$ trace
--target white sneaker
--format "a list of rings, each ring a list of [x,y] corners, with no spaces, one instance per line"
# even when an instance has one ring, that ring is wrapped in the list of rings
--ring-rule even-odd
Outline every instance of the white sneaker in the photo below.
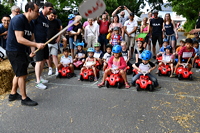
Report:
[[[52,75],[52,69],[49,68],[48,76]]]
[[[37,83],[37,85],[35,87],[39,89],[44,90],[48,87],[46,86],[45,85],[41,83]]]
[[[40,82],[43,83],[48,83],[48,80],[46,80],[41,77],[40,78]]]
[[[55,74],[57,77],[59,74],[59,72],[57,70]]]

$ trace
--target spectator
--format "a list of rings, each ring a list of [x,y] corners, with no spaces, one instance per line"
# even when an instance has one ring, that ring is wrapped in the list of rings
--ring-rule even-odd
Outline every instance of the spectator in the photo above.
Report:
[[[71,53],[72,58],[74,59],[74,52],[75,46],[73,42],[74,42],[74,35],[77,35],[77,39],[75,43],[76,44],[82,41],[82,34],[81,36],[82,30],[82,25],[80,21],[78,21],[75,25],[74,23],[73,29],[74,33],[69,32],[68,35],[69,33],[69,42]],[[76,16],[75,19],[76,21]]]
[[[11,19],[15,16],[19,14],[20,14],[20,8],[17,6],[15,5],[11,7],[11,14],[10,15]]]
[[[6,46],[6,43],[8,31],[9,24],[11,19],[9,15],[4,15],[1,20],[2,22],[0,25],[0,46],[4,48],[5,50]]]
[[[38,103],[34,101],[33,101],[27,96],[26,91],[26,84],[27,70],[29,62],[28,62],[26,53],[25,51],[27,46],[37,47],[39,49],[43,49],[45,45],[42,43],[38,43],[32,42],[34,38],[33,32],[32,21],[30,20],[36,19],[39,15],[39,9],[37,5],[32,2],[30,2],[25,5],[25,13],[23,14],[18,15],[12,19],[8,31],[8,35],[6,49],[7,55],[10,62],[14,71],[15,75],[13,79],[12,89],[10,94],[9,97],[9,101],[20,100],[22,105],[32,106],[36,106]],[[19,87],[21,95],[20,96],[17,92],[18,87]],[[33,56],[33,55],[34,54],[30,55]]]
[[[156,9],[154,12],[153,10],[154,17],[152,20],[151,18],[150,25],[149,29],[152,40],[153,48],[153,57],[155,60],[156,56],[156,44],[158,40],[160,48],[162,47],[163,41],[163,31],[162,33],[163,25],[163,19],[159,17],[158,16],[158,12]]]
[[[56,68],[55,76],[56,75],[57,77],[59,73],[58,72],[58,42],[60,42],[60,37],[61,35],[58,36],[58,37],[49,42],[48,46],[49,50],[49,59],[47,60],[49,68],[49,70],[48,75],[52,75],[52,69],[51,64],[52,64],[50,56],[52,56],[53,62]],[[48,16],[48,20],[49,28],[47,34],[48,39],[49,39],[56,35],[61,29],[59,21],[56,18],[55,20],[56,16],[56,12],[54,9],[53,12],[49,15]]]
[[[149,37],[149,24],[147,23],[148,19],[146,16],[144,19],[143,17],[143,23],[140,28],[140,33],[146,33],[147,34],[145,38],[144,39],[144,44],[143,45],[146,50],[146,48],[148,43],[148,49],[151,50],[151,46],[149,42],[150,42]]]
[[[89,48],[94,46],[92,45],[97,42],[99,33],[98,30],[99,32],[97,25],[93,24],[93,20],[91,17],[89,20],[88,18],[89,26],[88,24],[85,28],[84,35],[85,40],[87,44],[88,49]]]
[[[120,22],[119,24],[119,19],[118,15],[114,15],[116,16],[113,16],[113,23],[110,24],[108,32],[110,32],[112,36],[114,34],[113,29],[115,27],[119,27],[119,33],[122,37],[123,39],[124,35],[124,29],[122,24]]]
[[[172,47],[172,51],[175,52],[176,42],[176,41],[178,38],[178,34],[176,29],[175,24],[173,20],[171,20],[171,17],[169,13],[166,13],[165,16],[163,26],[164,27],[163,31],[165,31],[165,35],[166,37],[169,41],[169,43]]]
[[[199,16],[196,23],[195,28],[195,29],[200,28],[200,10],[199,12]]]
[[[135,20],[134,19],[134,13],[130,13],[129,20],[128,20],[124,23],[125,39],[126,43],[127,41],[127,47],[130,51],[130,56],[132,59],[134,49],[135,41],[135,33],[137,29],[138,25],[137,21]]]
[[[119,21],[123,26],[125,22],[126,21],[128,20],[128,16],[125,16],[125,11],[124,10],[119,13],[121,14],[117,16],[119,16]],[[125,6],[120,6],[112,13],[112,17],[113,17],[118,14],[116,14],[120,9],[124,9],[127,10],[130,15],[131,11]]]
[[[39,43],[45,43],[47,40],[47,32],[49,27],[48,23],[47,16],[48,15],[52,12],[53,8],[53,6],[50,2],[46,2],[44,5],[43,9],[40,13],[39,17],[35,20],[33,21],[34,23],[34,29],[35,41]],[[39,89],[45,89],[48,87],[43,84],[48,82],[48,80],[43,79],[42,76],[41,77],[45,61],[49,58],[49,52],[48,45],[46,45],[44,49],[40,50],[36,53],[36,64],[35,69],[36,81],[36,85],[35,87]],[[32,51],[34,50],[32,47]]]
[[[150,24],[150,20],[152,19],[152,12],[149,12],[148,15],[148,19],[147,23]]]
[[[82,27],[83,29],[84,31],[85,29],[85,28],[88,24],[89,26],[89,19],[91,18],[88,18],[87,21],[84,22]]]
[[[103,15],[102,13],[102,20],[98,20],[100,19],[98,17],[97,21],[100,27],[99,30],[100,34],[98,40],[100,42],[101,46],[101,49],[104,53],[106,51],[105,48],[108,43],[108,41],[106,37],[107,36],[110,23],[110,17],[108,13],[106,11]]]
[[[199,32],[194,33],[195,37],[191,39],[194,41],[192,42],[197,41],[200,45],[200,41]]]

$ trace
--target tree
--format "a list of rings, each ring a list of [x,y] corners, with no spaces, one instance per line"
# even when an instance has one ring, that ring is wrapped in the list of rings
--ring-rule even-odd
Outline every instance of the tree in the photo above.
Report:
[[[187,21],[185,25],[184,24],[184,29],[185,27],[186,31],[189,31],[195,27],[195,23],[198,17],[199,7],[199,5],[198,5],[196,0],[169,0],[167,1],[171,2],[171,6],[173,7],[173,11],[174,11],[179,15],[181,15],[187,19]]]
[[[10,8],[10,7],[2,5],[0,5],[0,16],[2,17],[4,15],[9,15],[11,13]]]

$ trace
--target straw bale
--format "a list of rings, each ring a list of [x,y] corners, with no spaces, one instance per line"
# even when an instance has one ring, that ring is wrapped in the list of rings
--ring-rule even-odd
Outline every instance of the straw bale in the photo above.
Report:
[[[5,60],[1,62],[0,63],[0,95],[6,92],[7,91],[11,90],[12,86],[12,82],[14,75],[14,73],[10,63],[8,59],[6,60]]]

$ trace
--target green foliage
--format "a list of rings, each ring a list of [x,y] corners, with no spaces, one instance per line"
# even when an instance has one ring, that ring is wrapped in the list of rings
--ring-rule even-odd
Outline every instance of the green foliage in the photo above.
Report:
[[[3,17],[1,16],[8,14],[6,15],[10,15],[11,14],[10,7],[2,5],[0,5],[0,17]]]
[[[169,0],[167,1],[171,2],[171,6],[173,7],[173,11],[174,11],[179,15],[181,15],[187,19],[187,22],[184,26],[187,32],[188,31],[189,31],[195,27],[195,21],[196,21],[198,17],[199,7],[198,2],[195,0]]]

